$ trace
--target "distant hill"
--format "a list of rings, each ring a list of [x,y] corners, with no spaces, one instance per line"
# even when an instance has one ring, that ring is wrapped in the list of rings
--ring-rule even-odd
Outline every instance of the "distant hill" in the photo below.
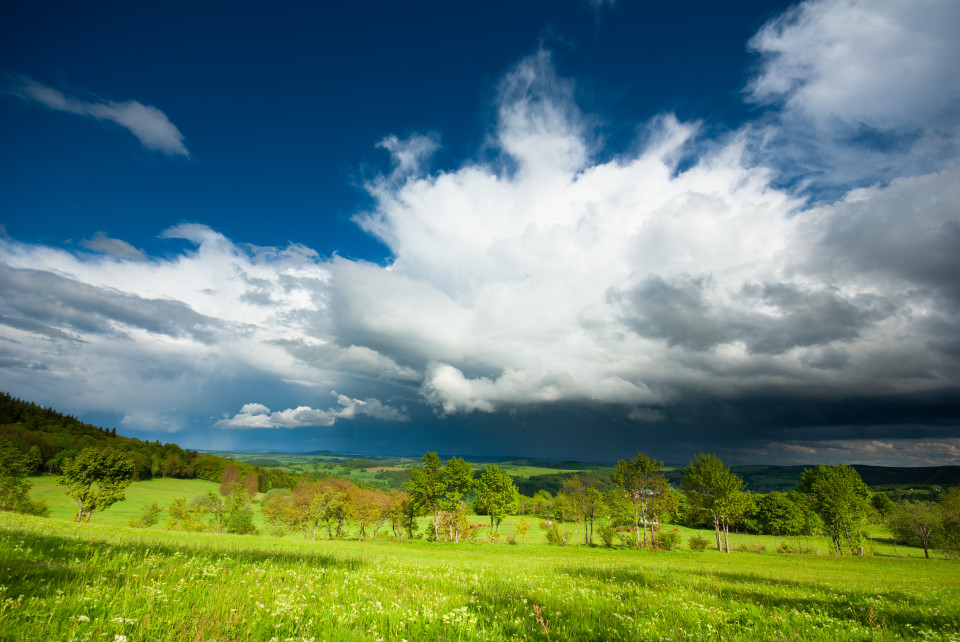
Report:
[[[863,465],[850,466],[857,470],[864,482],[874,490],[887,490],[907,488],[929,489],[935,486],[943,487],[960,485],[960,466],[912,467],[887,467]],[[748,490],[761,493],[794,490],[804,470],[814,465],[796,466],[752,465],[749,466],[731,466],[731,471],[743,478],[747,485]],[[667,476],[671,483],[677,486],[683,481],[683,468],[668,471]]]
[[[87,447],[111,447],[124,451],[134,465],[134,473],[138,479],[162,477],[196,478],[219,482],[227,465],[232,463],[241,467],[243,473],[256,472],[262,490],[280,486],[291,486],[295,479],[283,472],[236,462],[225,458],[185,449],[172,443],[149,442],[116,434],[116,429],[107,429],[82,422],[76,418],[36,404],[13,397],[6,393],[0,393],[0,440],[12,444],[25,454],[33,453],[30,459],[37,462],[35,472],[58,473],[63,462]]]

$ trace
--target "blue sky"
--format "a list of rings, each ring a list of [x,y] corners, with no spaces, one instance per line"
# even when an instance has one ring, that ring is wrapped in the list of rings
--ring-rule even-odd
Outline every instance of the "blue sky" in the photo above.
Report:
[[[855,462],[914,465],[960,463],[960,289],[960,182],[958,172],[960,9],[954,2],[651,3],[623,1],[486,3],[481,7],[443,3],[351,3],[347,6],[168,3],[6,3],[0,16],[0,388],[131,435],[193,447],[529,456],[610,460],[640,449],[675,463],[706,450],[737,463]]]

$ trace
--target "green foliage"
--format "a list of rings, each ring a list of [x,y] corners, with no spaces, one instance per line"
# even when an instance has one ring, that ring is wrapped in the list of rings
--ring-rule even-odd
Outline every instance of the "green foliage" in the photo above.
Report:
[[[84,448],[114,448],[123,452],[131,462],[134,479],[141,480],[160,477],[191,478],[220,481],[225,466],[231,460],[180,448],[175,444],[165,444],[118,436],[115,429],[109,430],[81,422],[77,419],[37,405],[16,399],[5,393],[0,393],[0,440],[11,444],[26,454],[28,467],[31,473],[43,471],[59,473],[64,462],[75,457]],[[275,469],[259,469],[241,462],[241,471],[257,470],[262,491],[277,487],[291,487],[296,480],[293,476]]]
[[[434,517],[434,538],[439,537],[439,521],[438,516],[446,487],[446,481],[443,474],[442,465],[436,452],[429,452],[422,455],[422,464],[412,470],[408,490],[413,500],[419,509],[425,512],[431,512]]]
[[[941,507],[931,502],[908,502],[897,503],[888,513],[887,525],[897,542],[923,548],[926,557],[930,558],[929,549],[939,543],[943,535],[944,521]]]
[[[835,552],[841,553],[844,547],[857,554],[863,554],[863,542],[861,529],[866,524],[870,509],[870,492],[855,469],[841,464],[837,466],[819,466],[805,470],[798,485],[798,491],[804,495],[823,522],[826,532],[831,538]]]
[[[163,511],[157,502],[144,505],[140,515],[132,518],[129,523],[131,527],[138,528],[148,528],[159,523],[160,515]]]
[[[227,533],[240,534],[257,534],[257,529],[253,523],[253,511],[246,490],[242,487],[237,487],[227,499],[225,507],[224,529]]]
[[[544,531],[549,544],[560,546],[565,546],[569,543],[570,533],[563,525],[553,520],[544,520],[539,523],[540,528]]]
[[[682,537],[678,529],[673,529],[669,530],[661,529],[653,533],[652,540],[654,550],[672,551],[677,549],[682,541]]]
[[[473,486],[474,473],[471,465],[463,459],[458,457],[453,457],[444,464],[442,472],[444,490],[443,507],[449,511],[456,510],[464,496],[468,494]]]
[[[515,530],[517,534],[521,536],[523,543],[526,543],[526,538],[529,531],[530,525],[525,519],[521,518],[520,519],[515,526]]]
[[[947,553],[954,557],[960,555],[960,486],[954,486],[943,493],[940,499],[940,505],[943,522],[943,546]]]
[[[598,527],[597,531],[600,536],[604,546],[608,548],[613,547],[618,531],[617,526],[610,524],[609,524]]]
[[[479,515],[489,515],[491,520],[491,529],[498,530],[504,516],[516,514],[519,500],[517,487],[510,476],[497,466],[492,464],[485,467],[476,485],[475,498],[473,504],[474,512]]]
[[[807,534],[808,522],[805,511],[798,501],[802,501],[802,497],[795,498],[787,493],[776,491],[764,495],[760,495],[755,501],[756,509],[752,517],[747,522],[748,527],[754,532],[773,535],[783,536]]]
[[[537,516],[545,516],[551,514],[553,498],[550,492],[541,489],[536,491],[532,498],[533,510],[533,514]]]
[[[889,511],[895,507],[894,503],[886,493],[880,492],[872,494],[871,501],[871,506],[877,513],[882,523],[884,522]]]
[[[0,510],[17,510],[27,502],[30,485],[27,479],[30,468],[25,458],[17,447],[0,441]]]
[[[61,476],[57,480],[58,484],[66,487],[66,492],[74,499],[78,506],[77,521],[89,521],[94,512],[101,511],[119,501],[124,499],[124,491],[132,481],[133,465],[124,454],[114,448],[86,448],[77,455],[63,464]]]
[[[693,551],[702,552],[706,550],[710,546],[710,542],[704,537],[698,533],[688,538],[687,546]]]
[[[723,465],[719,458],[711,454],[698,454],[688,466],[685,473],[683,485],[685,497],[691,509],[696,513],[710,516],[713,522],[718,549],[730,553],[729,538],[729,526],[736,523],[744,517],[751,508],[751,497],[744,492],[744,481],[730,471],[729,467]]]

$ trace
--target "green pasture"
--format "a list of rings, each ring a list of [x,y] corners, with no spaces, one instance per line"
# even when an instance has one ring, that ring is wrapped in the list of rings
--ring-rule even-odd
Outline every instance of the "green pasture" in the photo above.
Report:
[[[131,518],[140,514],[145,505],[156,502],[164,509],[178,496],[189,500],[208,491],[218,492],[219,484],[203,480],[159,478],[153,480],[133,482],[126,492],[126,499],[93,516],[92,523],[117,526],[127,526]],[[795,550],[808,549],[823,555],[830,554],[830,541],[823,537],[785,537],[730,533],[731,548],[744,547],[772,556],[784,541]],[[76,504],[56,482],[56,475],[44,475],[30,478],[32,485],[31,498],[44,500],[50,508],[50,518],[70,521],[75,518]],[[539,527],[540,520],[534,516],[513,516],[505,519],[499,528],[503,541],[512,537],[518,544],[547,545],[546,533]],[[889,532],[881,525],[870,525],[865,529],[868,535],[867,552],[879,556],[908,557],[923,557],[922,549],[894,544]],[[475,526],[472,536],[478,540],[490,539],[489,517],[469,514],[469,523]],[[681,533],[682,549],[693,534],[699,533],[713,543],[714,532],[669,525],[663,528],[676,529]],[[567,524],[561,526],[570,532],[570,547],[583,547],[583,524]],[[264,496],[260,496],[253,501],[254,523],[261,532],[265,530],[261,509]],[[432,521],[429,516],[419,519],[419,533],[425,535]],[[594,526],[594,543],[597,547],[603,543],[597,529],[607,521],[598,519]],[[515,530],[522,520],[530,525],[525,538]],[[165,511],[160,520],[151,530],[164,530]],[[356,537],[355,529],[347,528],[345,538]],[[298,533],[289,533],[285,538],[293,540],[302,539]],[[326,531],[321,528],[317,533],[318,538],[326,538]],[[390,531],[390,524],[385,524],[381,529],[380,534]],[[629,548],[618,538],[617,545],[623,548]],[[933,557],[943,557],[938,551],[932,551]],[[632,534],[624,533],[623,538],[631,538]]]
[[[849,557],[677,551],[661,552],[539,545],[446,544],[420,541],[322,541],[139,530],[93,522],[85,524],[4,513],[0,514],[0,639],[11,640],[392,640],[580,640],[781,639],[826,640],[960,639],[960,575],[957,562],[883,556]]]

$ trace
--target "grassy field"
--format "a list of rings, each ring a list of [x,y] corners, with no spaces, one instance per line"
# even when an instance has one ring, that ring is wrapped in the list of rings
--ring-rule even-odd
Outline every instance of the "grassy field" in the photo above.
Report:
[[[440,544],[421,541],[320,541],[137,530],[99,523],[81,524],[2,513],[0,517],[0,640],[320,640],[525,640],[755,639],[850,640],[914,638],[960,639],[960,568],[956,562],[880,556],[846,557],[677,551],[661,552],[528,545]]]
[[[126,491],[126,499],[93,516],[92,523],[115,526],[127,526],[131,518],[140,514],[145,505],[156,501],[164,510],[176,497],[184,497],[188,502],[195,496],[211,491],[217,492],[219,484],[202,480],[172,479],[159,478],[154,480],[134,482]],[[825,555],[830,549],[829,540],[821,537],[788,537],[753,535],[731,533],[731,547],[762,548],[766,554],[773,554],[783,542],[795,548],[811,549]],[[56,475],[44,475],[30,478],[32,484],[31,497],[44,500],[50,508],[50,518],[69,521],[75,518],[76,504],[56,482]],[[500,529],[504,539],[512,536],[520,544],[547,545],[546,534],[537,526],[539,521],[535,516],[505,518]],[[866,530],[870,538],[866,546],[873,555],[897,557],[923,557],[923,549],[894,545],[888,531],[881,525],[870,525]],[[481,527],[475,530],[479,539],[489,536],[489,517],[469,515],[470,523]],[[571,543],[574,547],[583,540],[583,525],[568,524],[564,527],[571,533]],[[253,504],[255,527],[265,531],[261,507],[262,494]],[[684,543],[697,531],[713,542],[713,531],[701,531],[677,526]],[[530,525],[525,540],[515,529],[522,519]],[[425,517],[420,520],[420,532],[424,534],[432,521]],[[149,529],[155,531],[164,530],[165,511],[159,523]],[[300,538],[298,534],[290,534],[285,538],[295,540]],[[595,532],[594,540],[598,545],[601,540]],[[933,557],[943,557],[939,552],[933,551]],[[601,525],[604,521],[599,519],[595,526]],[[348,537],[355,532],[347,529]]]
[[[283,538],[186,533],[125,527],[130,517],[152,500],[165,507],[174,497],[193,497],[218,485],[196,480],[155,480],[135,483],[127,490],[128,499],[95,516],[90,524],[72,523],[73,504],[51,476],[33,478],[33,496],[47,499],[53,516],[44,519],[0,512],[0,640],[417,640],[421,639],[478,640],[795,639],[818,640],[926,638],[960,640],[960,562],[937,558],[925,561],[919,549],[893,546],[882,526],[871,527],[870,556],[830,557],[828,542],[818,538],[789,538],[786,543],[824,554],[776,554],[784,538],[732,534],[732,544],[754,552],[678,551],[656,552],[581,546],[549,547],[534,518],[525,542],[515,531],[520,518],[508,518],[502,528],[505,538],[515,534],[518,546],[483,543],[490,529],[479,529],[479,542],[454,544],[407,541],[307,541],[294,534]],[[696,531],[679,527],[684,543]],[[485,517],[471,516],[471,524],[487,523]],[[582,529],[571,524],[575,543]]]

